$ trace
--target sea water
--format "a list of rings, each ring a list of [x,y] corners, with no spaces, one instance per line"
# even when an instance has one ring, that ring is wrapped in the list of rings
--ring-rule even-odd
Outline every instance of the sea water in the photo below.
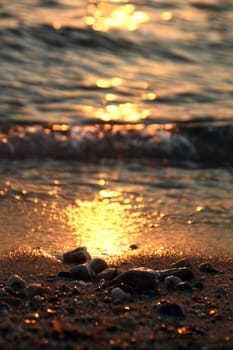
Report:
[[[86,245],[93,255],[125,255],[133,253],[129,246],[136,245],[139,251],[157,254],[193,254],[232,255],[233,247],[233,77],[233,6],[231,1],[210,0],[140,1],[23,0],[12,2],[3,0],[0,5],[0,252],[23,247],[42,248],[52,254],[60,254],[79,245]]]

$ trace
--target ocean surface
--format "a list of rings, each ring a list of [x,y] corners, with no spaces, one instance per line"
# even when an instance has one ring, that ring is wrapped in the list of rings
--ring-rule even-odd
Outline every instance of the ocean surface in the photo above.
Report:
[[[22,247],[41,248],[49,253],[58,255],[79,245],[86,245],[92,254],[125,256],[139,252],[159,254],[207,254],[221,256],[232,256],[233,248],[233,4],[231,0],[131,0],[20,0],[16,1],[0,0],[0,253]],[[138,249],[130,249],[133,243]]]

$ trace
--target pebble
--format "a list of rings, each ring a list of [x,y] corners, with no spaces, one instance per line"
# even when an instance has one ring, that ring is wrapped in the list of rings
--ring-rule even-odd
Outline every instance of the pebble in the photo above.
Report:
[[[182,267],[180,268],[175,268],[163,270],[160,270],[158,271],[161,277],[161,279],[164,279],[168,276],[172,276],[171,275],[181,278],[182,281],[189,281],[193,279],[194,278],[194,274],[192,270],[193,269],[191,269],[187,267]]]
[[[187,259],[184,259],[180,260],[172,264],[171,265],[172,269],[173,268],[188,267],[192,269],[192,265],[190,261]]]
[[[89,264],[92,270],[97,274],[108,268],[107,262],[104,260],[100,258],[95,258],[91,260],[90,260]]]
[[[138,291],[146,291],[153,290],[157,288],[159,283],[159,275],[156,271],[149,269],[141,268],[137,268],[139,269],[132,269],[122,273],[116,277],[111,281],[110,280],[110,285],[118,285],[122,283],[132,287],[133,288]]]
[[[169,290],[169,289],[171,290],[176,288],[177,286],[182,280],[178,277],[172,275],[170,276],[165,277],[164,282],[165,287]]]
[[[167,302],[163,304],[162,304],[157,308],[157,312],[162,315],[172,317],[180,317],[184,318],[186,315],[186,313],[182,305],[175,303],[171,303]]]
[[[127,293],[120,288],[118,287],[111,289],[110,295],[111,297],[116,299],[125,300],[129,299],[130,295],[131,294]]]
[[[99,281],[103,279],[108,281],[113,279],[117,274],[117,270],[114,268],[108,268],[97,274],[97,280],[99,280]]]
[[[211,274],[215,274],[219,273],[219,270],[208,262],[204,262],[206,263],[201,263],[199,266],[199,270],[204,273]]]
[[[128,247],[130,247],[130,249],[134,250],[138,249],[138,245],[136,244],[132,244]]]
[[[90,268],[89,264],[83,264],[81,265],[76,265],[70,268],[69,272],[72,279],[76,280],[80,280],[85,282],[89,282],[92,281],[92,280],[95,275],[94,271]]]
[[[193,289],[191,284],[188,282],[181,282],[176,286],[176,290],[182,292],[186,293],[187,294],[191,294],[193,293]]]
[[[17,275],[12,275],[7,279],[6,284],[6,286],[13,288],[15,290],[21,290],[25,288],[26,288],[26,284],[25,280],[20,277]]]
[[[37,283],[31,283],[33,284],[29,284],[26,289],[26,294],[29,298],[33,298],[35,296],[46,296],[51,294],[51,288],[46,286],[42,286],[41,284]]]
[[[72,279],[71,278],[70,272],[66,271],[60,271],[58,274],[58,278],[68,280]]]
[[[63,260],[65,263],[76,264],[81,264],[91,259],[91,257],[86,247],[79,247],[75,249],[67,252],[63,254]]]

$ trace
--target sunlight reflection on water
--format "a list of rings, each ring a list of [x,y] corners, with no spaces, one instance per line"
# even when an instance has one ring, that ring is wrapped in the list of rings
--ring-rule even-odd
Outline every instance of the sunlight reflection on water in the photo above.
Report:
[[[124,201],[122,202],[122,197],[120,192],[108,190],[102,190],[95,196],[94,200],[76,200],[74,205],[69,205],[66,210],[66,213],[68,217],[68,225],[74,230],[74,234],[76,234],[78,243],[81,237],[81,245],[83,243],[93,251],[94,250],[102,252],[102,254],[113,255],[125,254],[123,253],[129,249],[129,245],[137,236],[136,225],[132,217],[129,216],[128,211],[132,207],[132,203]]]

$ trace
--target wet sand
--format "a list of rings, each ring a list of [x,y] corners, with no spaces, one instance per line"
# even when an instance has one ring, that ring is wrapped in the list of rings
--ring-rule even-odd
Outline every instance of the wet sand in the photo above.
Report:
[[[132,293],[129,298],[121,299],[111,297],[107,288],[98,288],[96,283],[81,284],[58,278],[57,273],[68,270],[68,265],[39,251],[25,252],[18,251],[1,257],[0,262],[1,266],[0,277],[1,284],[0,305],[0,348],[5,350],[26,349],[70,349],[74,350],[89,349],[212,349],[233,349],[232,327],[233,323],[233,283],[232,258],[212,258],[208,257],[208,261],[219,269],[219,274],[208,274],[199,272],[198,266],[202,261],[207,261],[207,257],[181,257],[189,259],[193,267],[195,277],[192,282],[193,294],[175,291],[168,291],[161,282],[158,289],[144,294]],[[125,270],[131,267],[144,266],[156,269],[168,268],[174,262],[181,258],[176,256],[135,256],[134,257],[109,261],[109,265]],[[40,283],[43,287],[38,294],[31,298],[15,293],[10,292],[5,285],[8,277],[13,274],[17,274],[28,283]],[[180,317],[163,315],[158,312],[160,304],[173,303],[180,305],[184,311],[184,315]]]

